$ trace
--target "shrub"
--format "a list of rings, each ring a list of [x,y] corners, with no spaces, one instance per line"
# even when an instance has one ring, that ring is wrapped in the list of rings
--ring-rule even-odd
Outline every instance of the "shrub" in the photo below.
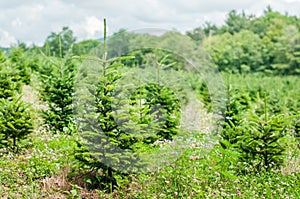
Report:
[[[136,111],[140,112],[138,120],[138,124],[142,127],[144,125],[149,129],[144,129],[143,143],[151,144],[160,139],[172,140],[172,137],[178,133],[178,127],[180,123],[180,105],[179,100],[173,92],[168,88],[162,85],[156,83],[150,82],[138,88],[131,98],[131,105],[140,105],[142,109]],[[147,126],[152,124],[156,123],[156,133],[148,136],[144,136],[151,130]]]
[[[33,131],[33,120],[31,114],[32,113],[28,105],[22,101],[21,102],[21,97],[17,98],[13,98],[12,100],[8,99],[0,99],[0,143],[6,146],[11,146],[11,144],[14,148],[17,144],[17,141],[23,138],[29,134]]]
[[[69,58],[64,58],[60,63],[54,58],[47,63],[41,71],[41,87],[40,94],[41,92],[41,97],[48,105],[48,109],[42,112],[42,116],[45,120],[45,123],[48,124],[52,132],[64,132],[69,126],[72,122],[73,114],[73,102],[74,82],[76,66],[75,61]]]
[[[19,92],[21,88],[21,83],[20,83],[18,74],[14,73],[9,67],[5,66],[0,66],[0,98],[9,98],[13,97],[16,93],[17,92]]]
[[[286,144],[284,140],[285,139],[287,123],[288,119],[282,115],[277,115],[269,117],[269,118],[264,116],[262,117],[255,115],[253,115],[249,120],[245,126],[244,133],[238,138],[238,142],[237,144],[241,153],[241,161],[245,162],[255,169],[259,171],[265,168],[268,172],[272,168],[278,168],[283,163],[284,157],[284,153],[286,150]]]
[[[28,85],[30,82],[31,76],[30,69],[27,65],[27,60],[25,56],[24,49],[21,47],[15,47],[10,50],[9,57],[10,63],[12,68],[16,71],[19,76],[21,81],[26,84]]]
[[[229,148],[238,151],[240,154],[240,161],[245,163],[245,167],[242,172],[248,172],[259,171],[263,170],[270,171],[271,168],[279,168],[280,165],[282,165],[284,158],[284,153],[286,149],[286,144],[285,139],[287,134],[290,117],[282,115],[275,115],[269,116],[267,112],[267,106],[266,99],[265,97],[264,114],[259,116],[255,111],[247,115],[243,115],[243,119],[239,120],[238,125],[233,124],[224,129],[222,135],[223,140],[220,140],[220,144],[225,148]]]

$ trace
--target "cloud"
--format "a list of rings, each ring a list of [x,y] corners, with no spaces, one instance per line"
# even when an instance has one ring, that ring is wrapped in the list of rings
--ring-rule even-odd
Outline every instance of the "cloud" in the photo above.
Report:
[[[98,31],[102,29],[104,24],[103,24],[102,20],[100,20],[94,16],[90,16],[85,19],[85,23],[84,28],[87,33],[87,37],[90,37],[95,38],[96,34],[96,33],[100,32],[101,31]]]
[[[134,30],[146,28],[175,29],[183,32],[201,26],[206,20],[219,25],[223,23],[227,13],[231,10],[235,9],[239,11],[245,10],[247,14],[262,14],[264,9],[269,5],[276,10],[283,12],[287,11],[291,14],[298,15],[298,8],[300,8],[300,0],[263,0],[259,1],[245,0],[216,0],[212,1],[196,0],[144,0],[140,1],[132,0],[114,0],[108,1],[90,0],[86,1],[78,0],[11,0],[7,1],[0,1],[0,10],[1,38],[0,46],[7,45],[8,41],[2,39],[3,37],[15,38],[10,41],[20,40],[29,44],[33,43],[41,45],[51,32],[59,32],[63,26],[69,26],[73,31],[78,40],[102,37],[103,31],[103,17],[107,18],[109,31],[107,32],[111,34],[122,28],[130,30]]]
[[[85,17],[85,20],[78,24],[74,24],[70,26],[70,29],[73,30],[74,34],[78,36],[76,37],[79,37],[79,40],[88,38],[93,39],[101,38],[103,34],[103,29],[104,25],[103,21],[98,18],[94,16],[87,16],[89,17]]]
[[[12,21],[11,23],[14,28],[20,28],[22,25],[22,20],[21,22],[20,18],[17,17],[17,18]]]
[[[18,43],[17,42],[16,38],[8,33],[7,31],[0,29],[0,43],[2,47],[10,47],[11,45],[12,44]]]
[[[300,0],[285,0],[285,2],[289,3],[300,2]]]

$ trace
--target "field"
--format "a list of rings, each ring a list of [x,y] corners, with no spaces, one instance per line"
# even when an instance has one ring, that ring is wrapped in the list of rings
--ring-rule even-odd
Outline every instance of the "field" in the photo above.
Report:
[[[210,26],[203,28],[203,38],[197,38],[199,28],[184,35],[177,32],[168,32],[160,36],[133,33],[122,30],[108,38],[104,35],[103,42],[92,40],[78,42],[72,41],[72,31],[65,27],[58,35],[51,34],[43,47],[27,47],[23,44],[10,48],[9,53],[0,52],[0,198],[196,198],[300,198],[300,98],[299,19],[271,11],[264,16],[252,19],[236,14],[236,18],[227,20],[239,20],[246,25],[238,30],[228,24],[222,27]],[[293,38],[287,36],[292,28],[296,33]],[[212,28],[217,33],[212,36],[206,33]]]

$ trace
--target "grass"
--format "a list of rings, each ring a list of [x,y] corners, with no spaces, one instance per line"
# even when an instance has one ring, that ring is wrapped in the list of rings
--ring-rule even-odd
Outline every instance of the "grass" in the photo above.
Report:
[[[0,161],[0,197],[3,198],[300,198],[300,188],[299,157],[292,159],[280,170],[276,170],[266,173],[258,173],[246,175],[237,175],[236,170],[241,166],[234,151],[226,151],[216,144],[210,148],[205,147],[208,141],[203,138],[187,145],[182,154],[176,161],[159,169],[146,173],[142,173],[130,176],[130,183],[120,188],[112,194],[105,193],[100,190],[89,190],[83,186],[79,186],[78,180],[73,181],[68,178],[68,174],[74,160],[73,156],[73,152],[75,145],[75,136],[55,135],[48,133],[42,128],[20,143],[21,149],[18,153],[12,153],[7,149],[6,153],[3,153]]]
[[[175,161],[151,171],[128,176],[130,181],[125,183],[114,192],[109,194],[102,190],[88,189],[88,181],[85,176],[78,173],[74,175],[74,150],[76,146],[76,135],[52,134],[41,125],[41,120],[36,114],[36,130],[25,139],[20,142],[18,153],[14,153],[9,149],[1,149],[0,158],[0,198],[71,198],[131,198],[232,198],[300,198],[300,161],[299,150],[296,146],[296,142],[288,145],[285,164],[279,169],[266,172],[254,173],[243,175],[238,172],[243,165],[238,161],[238,155],[235,151],[225,150],[217,143],[218,135],[212,135],[213,127],[208,123],[214,116],[202,111],[196,112],[191,110],[204,108],[198,105],[188,106],[183,115],[183,121],[199,121],[199,124],[188,124],[192,131],[198,131],[199,135],[195,135],[193,139],[186,139],[180,155]],[[31,87],[25,87],[23,99],[32,103],[35,112],[44,107],[37,99],[37,94],[33,92]]]
[[[9,148],[3,153],[1,153],[0,170],[1,170],[0,175],[0,194],[1,198],[31,198],[40,192],[41,185],[40,181],[44,178],[57,174],[72,162],[72,154],[74,147],[74,138],[61,135],[53,135],[49,134],[45,131],[36,131],[27,138],[28,139],[22,141],[19,146],[20,149],[18,153],[12,153]]]

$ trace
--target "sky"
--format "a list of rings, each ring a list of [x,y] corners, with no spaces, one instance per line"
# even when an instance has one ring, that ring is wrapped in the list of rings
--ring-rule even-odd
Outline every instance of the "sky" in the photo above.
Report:
[[[106,18],[107,22],[108,36],[123,28],[129,31],[136,31],[155,28],[165,30],[176,30],[182,32],[188,31],[200,26],[206,22],[210,22],[218,25],[222,25],[229,11],[234,9],[239,12],[243,11],[247,14],[254,14],[259,17],[269,4],[273,10],[283,13],[287,12],[291,15],[296,15],[300,18],[300,0],[105,0],[6,0],[0,0],[0,47],[8,47],[18,42],[23,42],[29,45],[33,44],[38,45],[42,45],[51,32],[60,32],[63,26],[68,26],[73,32],[78,41],[86,39],[94,39],[103,37],[103,19]]]

